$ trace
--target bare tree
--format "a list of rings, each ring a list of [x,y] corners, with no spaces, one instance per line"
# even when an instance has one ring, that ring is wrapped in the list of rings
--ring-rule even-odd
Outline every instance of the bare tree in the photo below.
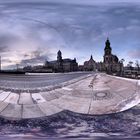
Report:
[[[129,67],[132,67],[133,63],[132,61],[129,61],[128,64]]]

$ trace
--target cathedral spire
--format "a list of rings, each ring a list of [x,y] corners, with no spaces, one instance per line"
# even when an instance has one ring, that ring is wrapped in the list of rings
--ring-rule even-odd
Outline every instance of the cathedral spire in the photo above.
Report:
[[[106,43],[104,44],[106,44],[105,48],[111,49],[110,44],[109,38],[107,37]]]
[[[93,56],[91,55],[90,59],[93,60]]]
[[[107,55],[111,54],[112,48],[111,48],[109,39],[108,37],[105,43],[105,47],[104,51],[105,49],[105,54],[109,54]]]

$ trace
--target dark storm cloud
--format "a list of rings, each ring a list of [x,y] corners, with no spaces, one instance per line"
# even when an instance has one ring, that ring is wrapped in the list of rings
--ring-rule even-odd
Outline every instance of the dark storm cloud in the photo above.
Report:
[[[0,54],[4,52],[7,52],[9,50],[8,46],[0,46]]]
[[[30,53],[30,55],[29,54],[25,54],[23,59],[20,63],[20,66],[34,65],[41,64],[45,63],[45,60],[49,60],[49,57],[52,57],[50,56],[54,54],[48,53],[50,54],[44,54],[43,51],[38,49],[39,50],[36,50]],[[27,58],[27,57],[31,56],[31,58]]]
[[[44,61],[44,64],[46,59],[47,61],[47,57],[45,56],[37,56],[39,57],[35,57],[30,59],[24,59],[20,62],[20,66],[32,65],[43,64]]]

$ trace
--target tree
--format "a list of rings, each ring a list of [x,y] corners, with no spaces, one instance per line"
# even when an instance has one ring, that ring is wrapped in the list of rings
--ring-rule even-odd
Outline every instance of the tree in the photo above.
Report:
[[[132,67],[133,63],[132,61],[131,61],[129,61],[127,66],[130,68],[132,74],[133,66]]]
[[[131,69],[133,64],[133,63],[134,62],[130,61],[129,60],[128,65]]]

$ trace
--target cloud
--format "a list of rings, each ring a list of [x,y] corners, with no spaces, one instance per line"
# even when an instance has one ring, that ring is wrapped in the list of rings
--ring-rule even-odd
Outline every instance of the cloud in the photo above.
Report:
[[[9,50],[8,46],[0,46],[0,54],[4,53],[5,52],[9,51]]]
[[[115,4],[109,5],[89,5],[85,4],[81,5],[59,4],[54,4],[41,2],[36,4],[34,3],[29,4],[27,3],[22,4],[18,3],[10,4],[0,4],[0,13],[1,17],[0,24],[0,53],[5,60],[8,60],[3,63],[3,68],[18,63],[22,65],[29,64],[34,64],[32,65],[43,63],[46,59],[51,60],[56,59],[56,54],[59,49],[61,49],[63,53],[63,57],[68,57],[72,58],[77,57],[79,62],[82,64],[84,60],[93,54],[95,61],[101,61],[103,55],[104,43],[108,35],[110,38],[113,49],[113,52],[123,58],[125,53],[123,50],[130,50],[132,44],[133,47],[133,42],[139,43],[140,29],[140,5],[135,5],[129,4],[119,5]],[[88,1],[87,3],[92,3],[92,1]],[[138,55],[134,55],[133,59],[134,58]],[[79,1],[77,0],[77,4]]]
[[[133,49],[130,51],[128,53],[129,56],[134,59],[140,59],[140,48],[134,49],[136,48]]]
[[[52,54],[47,54],[45,53],[41,50],[38,49],[32,52],[31,53],[30,55],[26,54],[23,56],[25,57],[22,61],[21,59],[20,66],[22,66],[23,67],[29,65],[37,65],[42,64],[46,61],[44,60],[48,60],[50,55]]]
[[[116,1],[112,0],[105,0],[104,2],[101,0],[96,1],[94,0],[95,1],[91,0],[82,1],[80,0],[73,0],[69,1],[63,0],[23,0],[25,1],[19,0],[12,0],[12,4],[14,2],[18,3],[17,2],[21,3],[26,2],[30,3],[29,2],[35,3],[33,2],[39,2],[37,3],[44,2],[59,3],[75,4],[81,4],[85,5],[89,4],[87,5],[91,4],[89,5],[94,4],[101,4],[105,3],[103,4],[108,3],[116,3],[120,2],[120,3],[124,2],[135,3],[135,2],[139,3],[139,0],[132,0],[134,1],[130,0],[114,0]],[[1,0],[1,2],[10,2],[11,4],[11,0]]]

